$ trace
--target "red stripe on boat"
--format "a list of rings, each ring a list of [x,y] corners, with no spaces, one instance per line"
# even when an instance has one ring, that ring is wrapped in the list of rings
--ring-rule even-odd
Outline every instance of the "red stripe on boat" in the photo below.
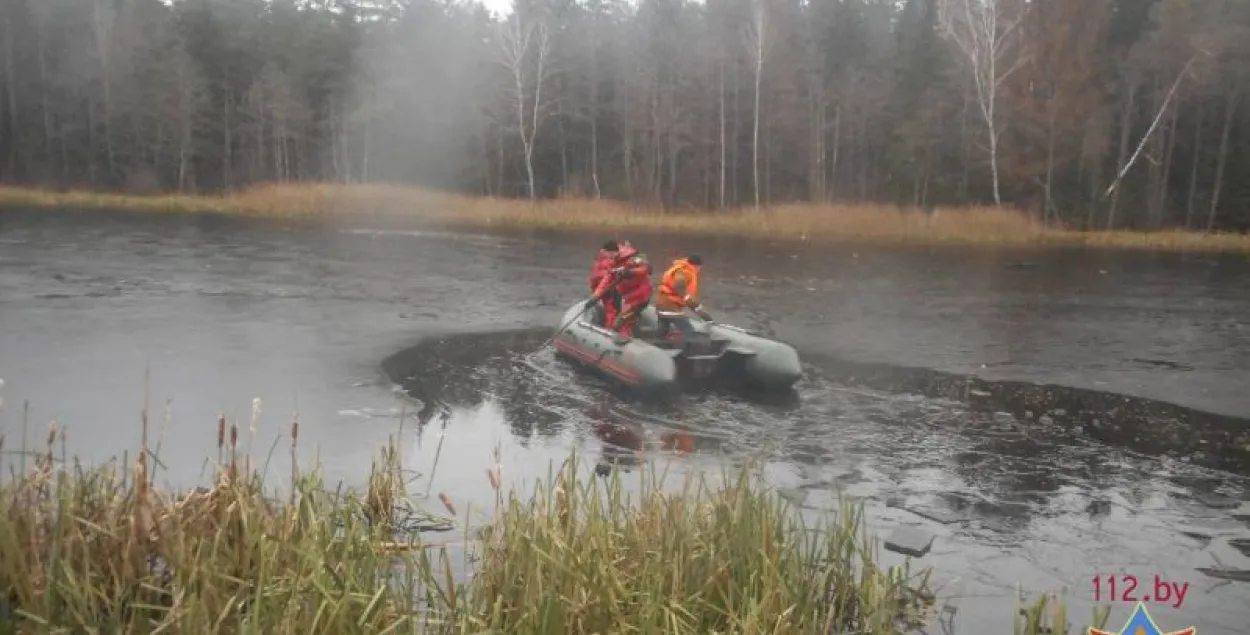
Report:
[[[608,371],[622,381],[632,385],[640,383],[639,374],[627,367],[606,359],[600,354],[593,353],[575,344],[558,339],[555,343],[557,347],[565,352],[580,358],[591,364]]]

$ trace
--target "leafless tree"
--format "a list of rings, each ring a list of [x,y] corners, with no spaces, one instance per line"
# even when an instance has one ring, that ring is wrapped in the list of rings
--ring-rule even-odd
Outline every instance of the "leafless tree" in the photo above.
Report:
[[[748,29],[748,39],[752,56],[754,83],[753,125],[752,138],[752,169],[754,206],[759,209],[761,202],[760,164],[759,166],[760,148],[761,94],[762,90],[764,63],[771,41],[768,32],[769,23],[767,11],[766,0],[751,0],[752,17]]]
[[[1025,16],[1024,3],[1017,0],[938,0],[938,20],[942,34],[957,46],[969,64],[980,110],[987,128],[989,156],[995,204],[1001,205],[998,168],[1000,129],[996,109],[999,89],[1010,76],[1022,67],[1026,59],[1022,46],[1019,27]]]
[[[501,60],[509,72],[511,83],[511,97],[516,110],[518,132],[522,144],[528,182],[528,193],[531,200],[536,199],[536,181],[533,163],[533,155],[538,128],[550,112],[553,101],[543,95],[543,87],[551,71],[548,65],[550,50],[550,34],[547,25],[540,19],[529,19],[519,16],[512,16],[508,21],[500,24],[497,29]]]

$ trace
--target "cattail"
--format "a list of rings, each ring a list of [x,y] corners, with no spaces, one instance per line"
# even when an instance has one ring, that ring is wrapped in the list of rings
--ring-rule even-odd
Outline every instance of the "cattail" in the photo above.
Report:
[[[298,412],[293,417],[291,428],[291,482],[292,486],[291,493],[291,500],[293,504],[296,496],[297,484],[299,473],[298,460],[296,454],[296,450],[298,445],[299,425]]]
[[[443,504],[448,511],[455,517],[456,514],[455,508],[450,498],[447,494],[443,493],[439,493],[439,499]]]
[[[132,525],[133,537],[136,542],[144,544],[150,541],[153,528],[153,518],[152,503],[150,493],[146,453],[140,453],[135,463],[132,474],[136,490],[136,502],[132,518]]]
[[[220,451],[224,448],[225,440],[226,419],[223,413],[219,417],[217,431],[217,446]]]
[[[231,423],[230,428],[230,458],[227,478],[233,483],[238,477],[237,452],[238,429],[236,423]]]
[[[50,471],[54,461],[54,449],[57,436],[57,426],[55,421],[51,421],[49,429],[49,433],[47,439],[47,449],[45,459],[45,470]]]
[[[557,485],[555,489],[556,498],[557,514],[561,526],[568,528],[569,508],[568,498],[565,487],[565,479],[563,474],[561,474]]]

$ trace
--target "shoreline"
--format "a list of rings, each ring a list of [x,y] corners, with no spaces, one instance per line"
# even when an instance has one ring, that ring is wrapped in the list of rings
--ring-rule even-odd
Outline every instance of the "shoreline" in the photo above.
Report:
[[[263,220],[335,223],[357,220],[383,221],[398,228],[433,228],[458,231],[516,232],[545,231],[576,233],[600,231],[604,226],[638,235],[676,234],[694,237],[755,239],[816,245],[836,244],[992,247],[1077,247],[1164,252],[1250,253],[1250,234],[1204,233],[1180,230],[1091,232],[1041,227],[1021,211],[989,207],[937,208],[931,213],[879,204],[781,204],[755,209],[662,211],[609,200],[547,200],[534,203],[521,199],[504,199],[454,194],[406,186],[311,183],[259,185],[227,195],[126,194],[0,186],[0,209],[51,209],[178,214],[202,214]]]
[[[513,632],[523,635],[611,632],[643,623],[672,632],[709,632],[730,626],[802,635],[853,630],[868,635],[903,635],[941,619],[942,600],[930,587],[931,566],[881,564],[876,553],[882,542],[863,516],[862,503],[844,499],[814,525],[803,521],[781,493],[765,485],[750,465],[721,469],[721,479],[689,474],[677,488],[667,487],[652,465],[640,471],[635,488],[618,471],[605,478],[587,472],[575,449],[532,488],[504,484],[499,463],[485,474],[497,501],[482,525],[469,524],[470,509],[457,514],[455,497],[440,491],[435,498],[451,516],[418,508],[407,488],[408,477],[395,436],[376,454],[367,483],[347,488],[323,482],[319,467],[304,469],[298,462],[298,418],[290,426],[291,490],[271,489],[240,442],[239,425],[222,417],[217,426],[217,458],[208,486],[184,492],[154,485],[159,458],[142,442],[132,463],[125,457],[87,466],[64,454],[63,433],[53,424],[44,450],[10,449],[0,455],[12,478],[0,481],[0,497],[10,509],[0,523],[0,582],[13,590],[0,604],[0,625],[87,628],[205,630],[226,620],[254,621],[262,631],[317,632],[319,627],[347,633],[432,629],[432,633]],[[1003,618],[1017,635],[1067,632],[1068,616],[1062,593],[1047,591],[1006,599]],[[454,581],[448,550],[459,544],[482,551],[467,582]],[[1104,627],[1111,607],[1096,604],[1087,624]],[[422,533],[463,532],[463,540],[429,540]],[[412,611],[413,597],[429,605]],[[552,620],[570,628],[552,632]]]

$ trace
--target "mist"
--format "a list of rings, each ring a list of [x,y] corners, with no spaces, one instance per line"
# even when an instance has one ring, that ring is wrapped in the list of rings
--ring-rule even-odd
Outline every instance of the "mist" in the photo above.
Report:
[[[1119,0],[981,1],[968,5],[995,15],[980,34],[958,19],[963,0],[833,0],[803,3],[766,0],[524,1],[507,6],[432,0],[306,1],[286,0],[10,0],[0,11],[0,182],[35,186],[205,193],[271,182],[387,182],[506,197],[604,197],[666,207],[714,208],[799,202],[876,202],[904,206],[1000,203],[1083,228],[1165,227],[1244,228],[1250,225],[1250,184],[1230,176],[1250,170],[1249,15],[1245,3]],[[989,77],[974,42],[996,34],[998,70]]]

